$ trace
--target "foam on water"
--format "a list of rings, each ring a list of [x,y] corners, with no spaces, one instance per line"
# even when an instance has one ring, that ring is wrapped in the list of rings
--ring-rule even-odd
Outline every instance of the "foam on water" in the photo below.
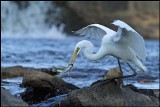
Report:
[[[35,104],[30,105],[33,106],[40,107],[45,106],[52,106],[50,105],[54,106],[52,105],[57,104],[62,100],[63,100],[66,95],[67,97],[67,94],[62,94],[64,95],[61,95],[47,99],[46,101],[42,101],[41,103]]]
[[[54,24],[50,26],[46,23],[47,17],[47,12],[51,9],[55,8],[54,11],[54,15],[57,16],[59,9],[54,6],[54,5],[55,4],[50,1],[22,1],[24,2],[16,1],[1,1],[1,34],[3,38],[64,38],[65,36],[66,35],[62,32],[63,30],[64,25],[62,24],[60,24],[57,28]],[[19,3],[21,3],[19,7],[18,2]],[[54,16],[51,17],[53,17],[52,20],[54,20]],[[20,6],[21,6],[23,7],[20,8]]]
[[[147,83],[143,83],[132,81],[124,81],[124,83],[125,85],[130,84],[131,84],[138,88],[139,89],[159,89],[159,79],[157,79],[153,82]]]

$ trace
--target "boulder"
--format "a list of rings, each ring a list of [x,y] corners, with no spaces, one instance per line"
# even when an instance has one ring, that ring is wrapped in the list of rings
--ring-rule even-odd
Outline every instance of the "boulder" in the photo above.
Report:
[[[123,87],[118,84],[117,83],[115,80],[100,80],[96,82],[89,87],[86,87],[81,89],[75,90],[69,93],[68,96],[57,105],[55,105],[60,107],[75,106],[83,106],[81,107],[90,106],[159,106],[159,99],[153,95],[146,95],[138,92],[127,86],[123,86]]]
[[[94,2],[90,1],[67,1],[69,2],[62,4],[64,5],[70,9],[72,9],[85,23],[85,25],[80,23],[82,22],[81,21],[77,21],[75,25],[75,23],[71,24],[73,25],[71,30],[69,31],[74,31],[84,27],[89,24],[94,23],[98,23],[106,26],[113,29],[113,30],[117,30],[117,28],[111,24],[113,21],[118,19],[123,21],[130,25],[132,27],[138,32],[145,38],[151,38],[158,39],[159,37],[159,2],[147,1],[140,1],[142,2],[136,1],[98,1]],[[69,20],[70,19],[76,16],[70,16]],[[69,23],[66,23],[66,28],[68,24]],[[73,27],[76,26],[79,25],[78,27]]]
[[[7,78],[12,78],[21,77],[26,73],[30,74],[31,73],[34,71],[38,71],[36,70],[30,70],[21,66],[13,66],[15,67],[11,67],[1,68],[1,77],[2,79]]]
[[[56,76],[52,76],[46,73],[42,72],[33,72],[30,74],[25,74],[23,78],[23,80],[21,86],[23,87],[27,87],[27,88],[25,92],[21,94],[22,99],[28,103],[29,104],[36,103],[47,99],[51,97],[63,94],[65,94],[75,89],[77,89],[79,88],[71,84],[67,83],[60,78],[61,77]]]
[[[21,106],[28,106],[28,104],[23,101],[22,100],[17,98],[14,96],[10,94],[9,93],[8,91],[3,88],[1,88],[1,105],[2,107],[6,106],[10,107],[8,106],[12,107],[11,106],[13,107],[14,105],[15,107],[19,106],[23,107]]]
[[[119,68],[115,68],[108,70],[106,74],[104,75],[104,79],[108,79],[122,76]]]
[[[53,66],[52,68],[35,68],[37,69],[33,68],[27,68],[20,66],[14,66],[12,67],[1,68],[1,77],[2,79],[9,78],[23,77],[26,73],[29,74],[33,73],[31,72],[35,72],[39,71],[37,72],[41,71],[48,74],[53,75],[51,76],[56,75],[60,73],[56,70],[59,70],[57,68]]]

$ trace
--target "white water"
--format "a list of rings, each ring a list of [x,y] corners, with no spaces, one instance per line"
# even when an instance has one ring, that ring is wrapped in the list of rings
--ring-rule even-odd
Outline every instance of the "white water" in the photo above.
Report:
[[[18,78],[13,78],[3,79],[1,82],[1,87],[2,87],[8,90],[11,94],[16,96],[16,97],[20,98],[20,93],[24,92],[25,90],[25,88],[20,87],[21,82],[22,84],[22,79],[24,78],[20,77],[16,77]],[[5,82],[7,83],[4,83]]]
[[[28,6],[21,9],[18,7],[17,3],[10,1],[1,1],[1,34],[3,38],[42,38],[64,38],[65,36],[66,35],[62,32],[63,30],[64,25],[61,24],[58,29],[55,25],[52,25],[50,28],[45,21],[46,21],[46,15],[48,10],[51,9],[55,9],[54,15],[56,16],[60,10],[58,8],[54,7],[54,4],[49,1],[31,1],[27,2],[28,4]],[[26,2],[25,0],[24,2]]]

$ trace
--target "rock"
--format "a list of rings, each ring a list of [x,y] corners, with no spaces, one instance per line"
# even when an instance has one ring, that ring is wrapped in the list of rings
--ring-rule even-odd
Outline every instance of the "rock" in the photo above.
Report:
[[[53,76],[59,74],[57,71],[57,68],[53,67],[55,68],[48,68],[50,69],[46,68],[42,68],[38,70],[45,73],[47,73]]]
[[[34,69],[48,74],[49,74],[53,76],[58,74],[66,68],[64,67],[58,68],[54,66],[50,67],[52,68],[42,68]]]
[[[121,73],[119,68],[114,68],[110,70],[105,74],[104,79],[108,79],[118,77],[122,76],[121,75]]]
[[[1,77],[2,79],[7,78],[11,78],[22,77],[25,73],[29,74],[35,71],[38,71],[36,70],[30,70],[21,66],[15,66],[13,67],[1,68]]]
[[[154,96],[158,98],[159,98],[159,90],[157,89],[138,89],[134,86],[130,84],[125,87],[128,87],[137,92],[147,95]]]
[[[42,72],[33,72],[30,74],[25,74],[23,78],[22,85],[23,87],[27,87],[27,90],[23,93],[21,95],[22,99],[28,103],[29,104],[36,103],[47,99],[51,97],[63,94],[65,94],[75,89],[77,89],[79,88],[71,84],[64,82],[61,78],[56,76],[52,76],[46,73]]]
[[[111,24],[113,21],[118,19],[124,21],[131,26],[145,38],[151,38],[158,39],[159,37],[159,3],[157,0],[156,2],[150,1],[140,1],[142,2],[136,1],[98,1],[94,2],[90,1],[69,1],[64,5],[67,7],[75,11],[76,14],[77,12],[77,16],[81,17],[86,24],[86,25],[85,26],[81,26],[84,24],[78,24],[79,22],[80,21],[76,22],[77,24],[74,23],[73,26],[78,25],[79,25],[79,29],[84,27],[88,24],[95,23],[103,24],[104,25],[115,30],[117,30],[117,28]],[[70,31],[73,31],[78,30],[78,29],[74,29]]]
[[[159,106],[159,99],[156,97],[139,93],[135,91],[128,87],[120,87],[115,80],[109,80],[111,81],[106,80],[104,81],[99,81],[95,83],[89,87],[86,87],[81,89],[75,90],[69,93],[67,98],[66,98],[57,105],[57,106],[61,107],[74,106],[83,106],[81,107],[88,106]]]
[[[51,76],[56,75],[60,73],[56,70],[59,70],[57,68],[53,66],[52,68],[36,68],[38,69],[32,68],[27,68],[20,66],[15,66],[11,67],[1,68],[1,77],[2,79],[6,78],[10,78],[23,77],[24,75],[24,74],[28,73],[26,74],[31,74],[33,72],[37,72],[41,71],[48,74],[53,75]]]
[[[56,22],[62,22],[65,24],[64,31],[68,33],[71,33],[71,31],[75,31],[84,27],[92,23],[97,23],[102,24],[117,31],[117,27],[116,27],[111,24],[113,21],[118,19],[123,21],[130,25],[132,27],[138,32],[145,38],[151,38],[158,39],[159,37],[159,3],[157,0],[156,2],[150,1],[143,1],[139,2],[135,1],[94,1],[96,2],[88,1],[69,1],[65,2],[59,1],[53,2],[55,3],[57,7],[61,9],[61,13],[60,11],[59,16],[57,19],[60,19]],[[47,18],[51,20],[51,17]]]
[[[8,106],[12,107],[11,106],[13,107],[14,105],[15,107],[19,106],[23,107],[21,106],[28,106],[28,104],[23,101],[22,100],[17,98],[14,96],[10,94],[9,93],[8,91],[3,88],[1,88],[1,105],[2,107],[6,106],[10,107]]]

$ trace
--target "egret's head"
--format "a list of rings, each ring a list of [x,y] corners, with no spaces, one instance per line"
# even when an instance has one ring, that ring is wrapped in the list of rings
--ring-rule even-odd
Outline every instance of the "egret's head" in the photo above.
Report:
[[[70,71],[71,67],[72,68],[75,61],[79,53],[81,48],[86,48],[87,51],[87,47],[93,47],[93,43],[92,45],[91,42],[86,40],[81,40],[83,41],[78,42],[75,47],[74,51],[71,58],[67,68],[67,71]]]

